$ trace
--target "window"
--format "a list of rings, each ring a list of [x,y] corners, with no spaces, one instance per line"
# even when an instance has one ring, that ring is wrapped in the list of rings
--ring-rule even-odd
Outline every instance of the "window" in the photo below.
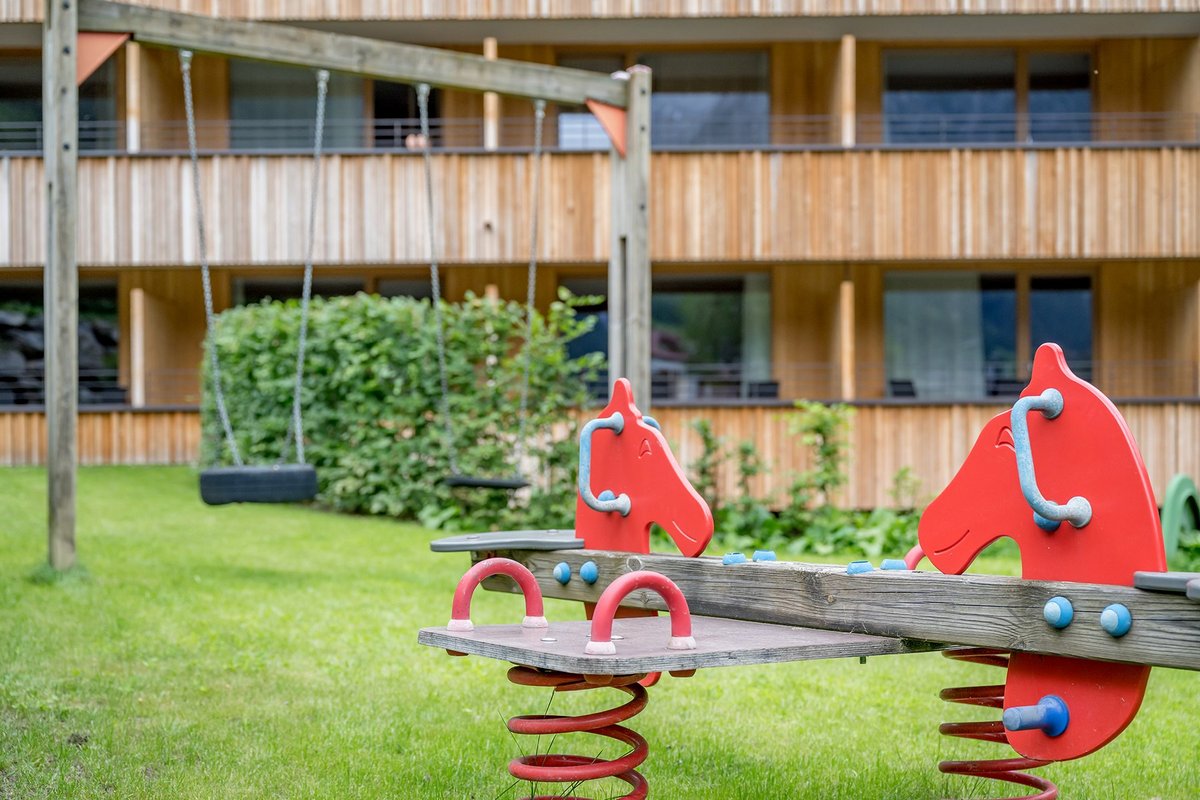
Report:
[[[923,143],[970,144],[1022,141],[1050,143],[1084,142],[1091,139],[1091,57],[1085,52],[1035,52],[1018,55],[1014,50],[981,50],[897,51],[885,55],[884,128],[886,142],[897,144]],[[1023,107],[1018,104],[1017,58],[1023,58],[1028,79]]]
[[[565,150],[604,150],[610,147],[608,136],[593,115],[585,109],[560,108],[557,117],[558,148]],[[562,57],[558,61],[559,66],[608,74],[622,70],[624,66],[622,57],[613,55],[595,55]]]
[[[769,140],[768,58],[766,53],[750,51],[731,52],[693,52],[645,54],[638,60],[652,69],[654,88],[652,96],[651,133],[653,144],[663,146],[750,145],[766,144]]]
[[[239,278],[234,280],[234,292],[235,304],[242,305],[257,303],[266,300],[282,301],[301,298],[303,290],[302,278],[296,277]],[[312,297],[330,297],[351,295],[363,290],[364,282],[361,278],[347,277],[314,277],[312,285]]]
[[[729,276],[666,276],[654,278],[652,301],[651,366],[654,399],[773,397],[778,395],[778,384],[772,380],[771,353],[770,278],[764,273]],[[608,338],[607,304],[602,302],[594,306],[581,308],[579,313],[596,315],[597,323],[591,332],[570,343],[568,349],[573,358],[589,352],[607,352]],[[603,295],[608,291],[604,279],[576,279],[563,282],[576,295]],[[607,384],[597,387],[600,394],[607,396]]]
[[[45,403],[44,370],[45,352],[43,287],[40,280],[0,283],[0,405],[33,405]],[[108,404],[125,404],[126,390],[118,384],[118,358],[119,332],[116,281],[83,279],[79,285],[78,317],[79,321],[78,350],[79,402],[83,405]]]
[[[694,52],[644,53],[633,59],[653,70],[651,133],[654,146],[679,147],[701,147],[715,145],[751,146],[768,143],[770,103],[768,87],[768,58],[766,52],[750,51]],[[563,149],[606,149],[609,145],[608,138],[590,113],[580,110],[560,112],[558,119],[559,147]],[[612,55],[592,55],[560,58],[558,65],[604,73],[612,73],[625,68],[623,57]]]
[[[1030,140],[1036,142],[1085,142],[1091,139],[1091,92],[1090,83],[1091,71],[1089,54],[1084,53],[1033,53],[1028,58],[1029,83],[1028,102]]]
[[[1033,277],[1030,283],[1030,352],[1044,342],[1055,342],[1061,346],[1072,371],[1085,380],[1092,380],[1092,294],[1090,277],[1073,277]]]
[[[378,279],[377,286],[377,293],[383,297],[405,296],[420,299],[432,298],[432,290],[430,280],[426,279]]]
[[[33,151],[41,149],[42,95],[42,59],[40,54],[24,55],[0,55],[0,151]],[[116,100],[117,69],[115,58],[109,58],[79,88],[79,147],[81,151],[115,149],[120,141]]]
[[[920,143],[967,143],[1012,142],[1016,134],[1015,54],[1010,51],[988,50],[888,52],[885,58],[885,89],[883,101],[885,141],[897,144]]]
[[[1091,281],[1087,276],[1057,277],[1033,277],[1023,284],[1011,275],[932,271],[928,272],[890,272],[885,278],[884,316],[885,338],[885,366],[889,395],[935,400],[956,400],[1017,395],[1027,382],[1029,364],[1018,362],[1021,306],[1027,305],[1029,341],[1024,343],[1027,360],[1044,341],[1061,344],[1073,369],[1085,380],[1091,373],[1092,334]]]
[[[374,148],[406,148],[420,132],[418,99],[415,88],[409,85],[376,80],[372,83],[373,117],[371,138]],[[431,136],[437,141],[441,141],[436,121],[441,118],[441,90],[433,89],[429,98],[429,114],[431,122]]]
[[[235,60],[230,62],[230,146],[235,149],[311,149],[313,144],[317,91],[317,84],[314,70],[265,63]],[[364,106],[364,84],[361,78],[333,72],[328,86],[324,146],[330,149],[362,148],[367,143],[363,129]]]

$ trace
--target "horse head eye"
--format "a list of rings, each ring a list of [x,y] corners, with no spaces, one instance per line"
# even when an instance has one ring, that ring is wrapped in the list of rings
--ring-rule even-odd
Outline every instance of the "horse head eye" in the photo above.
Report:
[[[1005,446],[1011,449],[1015,450],[1015,445],[1011,430],[1008,426],[1003,426],[1000,430],[995,443],[994,446],[997,447]]]
[[[639,458],[643,458],[653,454],[653,450],[648,439],[643,439],[640,446],[639,453]]]

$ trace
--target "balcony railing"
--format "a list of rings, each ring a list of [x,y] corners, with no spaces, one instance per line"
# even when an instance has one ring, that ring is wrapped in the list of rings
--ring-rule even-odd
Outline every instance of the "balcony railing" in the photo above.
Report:
[[[1028,147],[1183,144],[1200,144],[1200,113],[1120,113],[1077,114],[859,115],[854,130],[858,147]],[[843,147],[839,117],[774,115],[719,118],[705,116],[656,119],[652,131],[654,149],[667,151],[743,149],[767,150],[832,149]],[[312,147],[313,120],[201,120],[196,127],[201,151],[231,153],[304,152]],[[182,121],[142,122],[134,135],[124,121],[86,121],[79,124],[80,151],[102,154],[122,153],[175,154],[187,151],[186,127]],[[332,119],[326,121],[325,146],[329,152],[362,153],[420,149],[424,143],[418,119]],[[608,140],[599,127],[582,114],[567,111],[546,126],[547,148],[560,151],[599,151],[608,149]],[[430,121],[430,140],[435,149],[475,150],[483,148],[484,121],[472,118],[438,118]],[[44,142],[41,122],[0,122],[0,154],[39,154]],[[500,150],[528,151],[534,136],[530,118],[516,117],[498,120]]]

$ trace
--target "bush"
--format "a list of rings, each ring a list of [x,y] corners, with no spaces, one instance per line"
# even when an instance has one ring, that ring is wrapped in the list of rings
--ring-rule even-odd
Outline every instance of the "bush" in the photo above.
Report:
[[[516,501],[507,491],[449,489],[440,482],[451,470],[443,420],[438,408],[441,391],[431,304],[409,299],[360,295],[312,300],[302,400],[307,460],[318,469],[321,502],[337,510],[419,520],[425,525],[450,529],[532,525],[540,527],[569,526],[573,520],[576,450],[572,410],[587,402],[586,382],[595,378],[602,362],[599,353],[573,360],[566,352],[566,343],[590,329],[591,321],[575,317],[575,300],[564,292],[546,316],[535,315],[533,342],[526,344],[524,307],[517,303],[488,301],[469,295],[463,303],[443,305],[451,424],[462,474],[509,477],[515,470],[519,399],[526,346],[534,348],[523,472],[534,485]],[[221,313],[214,336],[220,355],[227,403],[240,450],[248,463],[276,463],[287,440],[300,313],[297,301],[246,306]],[[215,410],[206,358],[203,421],[205,463],[229,459]],[[294,460],[290,447],[283,460]]]

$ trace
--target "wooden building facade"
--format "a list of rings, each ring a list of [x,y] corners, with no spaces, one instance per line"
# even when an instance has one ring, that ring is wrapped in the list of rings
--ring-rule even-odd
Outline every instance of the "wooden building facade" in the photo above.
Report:
[[[1200,406],[1200,2],[888,0],[849,4],[788,0],[491,0],[471,3],[371,0],[339,4],[256,0],[156,0],[148,5],[261,19],[297,20],[334,29],[606,72],[640,61],[656,69],[650,242],[655,284],[655,403],[663,423],[709,416],[731,441],[750,438],[776,466],[773,485],[782,486],[801,456],[780,447],[778,415],[795,398],[859,403],[854,474],[844,501],[857,505],[887,503],[891,474],[908,465],[930,490],[949,479],[981,422],[1019,392],[1039,340],[1062,340],[1078,370],[1127,407],[1160,492],[1173,471],[1200,472],[1192,447]],[[85,419],[84,460],[158,463],[194,460],[202,311],[178,64],[175,53],[127,43],[82,91],[89,101],[81,134],[79,259],[84,283],[108,297],[117,332],[106,364],[123,402],[99,408]],[[221,306],[298,291],[312,102],[304,72],[199,56],[193,67],[216,303]],[[318,291],[423,295],[428,275],[422,168],[411,88],[335,78],[316,244]],[[450,298],[493,285],[505,297],[523,297],[531,191],[531,111],[527,103],[440,91],[434,98],[435,173],[441,210],[437,235]],[[601,287],[608,259],[610,194],[607,146],[580,108],[551,108],[541,182],[539,303],[547,304],[561,285],[581,293]],[[0,0],[0,99],[7,74],[15,89],[0,104],[0,301],[34,302],[44,248],[40,127],[19,77],[37,63],[40,1]],[[40,457],[36,396],[8,392],[0,375],[0,463],[35,463]],[[701,331],[695,319],[726,314],[723,338]],[[680,427],[678,439],[686,460],[696,444]]]

